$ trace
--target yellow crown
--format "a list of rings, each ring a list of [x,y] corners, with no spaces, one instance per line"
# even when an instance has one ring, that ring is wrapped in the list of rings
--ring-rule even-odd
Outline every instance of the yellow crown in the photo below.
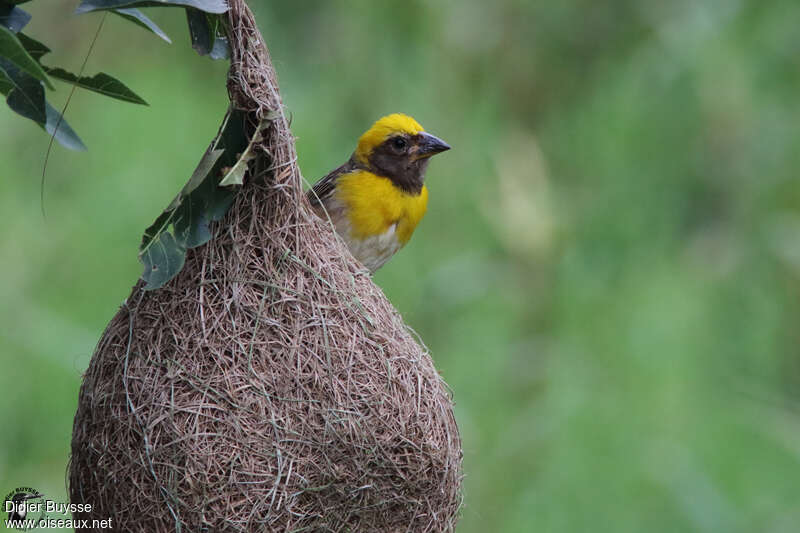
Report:
[[[423,127],[413,118],[405,114],[395,113],[383,117],[374,123],[371,128],[360,137],[355,153],[356,157],[363,163],[367,163],[370,153],[390,136],[394,134],[403,133],[414,135],[424,131]]]

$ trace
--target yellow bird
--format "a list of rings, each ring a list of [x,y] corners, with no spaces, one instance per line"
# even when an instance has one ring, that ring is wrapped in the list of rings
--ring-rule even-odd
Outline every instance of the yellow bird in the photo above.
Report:
[[[329,215],[338,234],[344,239],[353,255],[372,273],[382,266],[401,248],[407,243],[427,209],[428,191],[424,183],[425,172],[431,156],[450,149],[449,145],[440,139],[425,132],[421,125],[408,115],[392,114],[380,119],[360,138],[355,151],[347,162],[321,179],[306,195],[317,214],[326,220]]]

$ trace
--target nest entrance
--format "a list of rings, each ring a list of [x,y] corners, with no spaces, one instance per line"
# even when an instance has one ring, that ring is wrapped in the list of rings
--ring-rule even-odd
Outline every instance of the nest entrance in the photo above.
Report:
[[[259,154],[225,218],[213,227],[215,238],[188,253],[182,273],[158,291],[144,291],[140,282],[105,330],[83,380],[74,427],[69,478],[71,502],[92,504],[92,510],[75,518],[113,519],[116,528],[131,531],[453,531],[460,506],[461,448],[450,395],[425,348],[412,337],[399,315],[324,222],[312,214],[305,203],[294,148],[266,47],[244,0],[230,0],[232,64],[228,85],[233,106],[247,111],[252,128],[270,114],[277,115],[265,132]]]

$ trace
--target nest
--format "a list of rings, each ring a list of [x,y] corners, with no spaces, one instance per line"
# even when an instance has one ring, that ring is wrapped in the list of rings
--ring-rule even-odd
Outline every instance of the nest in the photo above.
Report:
[[[453,531],[460,507],[461,449],[450,394],[423,345],[412,336],[400,316],[332,232],[329,224],[313,215],[303,195],[295,151],[266,47],[244,0],[232,0],[229,13],[232,63],[228,86],[233,106],[247,111],[251,127],[273,117],[240,191],[225,218],[213,227],[215,236],[209,243],[188,251],[183,271],[162,289],[145,292],[140,281],[102,335],[83,381],[74,427],[68,485],[72,502],[92,504],[91,512],[76,514],[75,519],[112,519],[115,529],[130,531]]]

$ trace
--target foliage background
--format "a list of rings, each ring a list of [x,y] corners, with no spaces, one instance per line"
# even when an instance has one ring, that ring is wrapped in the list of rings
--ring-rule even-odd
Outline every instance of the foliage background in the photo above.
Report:
[[[407,111],[455,147],[430,165],[430,212],[408,246],[375,279],[428,344],[442,373],[454,390],[465,449],[466,505],[459,531],[790,532],[800,523],[800,299],[800,183],[797,175],[800,134],[800,4],[793,0],[632,1],[368,2],[252,2],[276,64],[305,176],[312,182],[349,157],[358,135],[382,113]],[[45,186],[46,219],[40,214],[39,177],[48,139],[37,127],[0,105],[0,364],[0,491],[27,484],[65,502],[64,475],[79,381],[97,339],[141,271],[135,252],[142,232],[188,178],[224,114],[226,65],[193,54],[181,10],[145,10],[174,40],[171,46],[117,17],[109,17],[86,73],[103,70],[120,78],[151,104],[144,109],[78,91],[66,116],[90,149],[76,154],[54,146]],[[78,69],[101,15],[70,17],[77,2],[32,2],[24,7],[35,15],[27,31],[56,50],[48,63]],[[69,88],[60,84],[53,103],[63,103]]]

